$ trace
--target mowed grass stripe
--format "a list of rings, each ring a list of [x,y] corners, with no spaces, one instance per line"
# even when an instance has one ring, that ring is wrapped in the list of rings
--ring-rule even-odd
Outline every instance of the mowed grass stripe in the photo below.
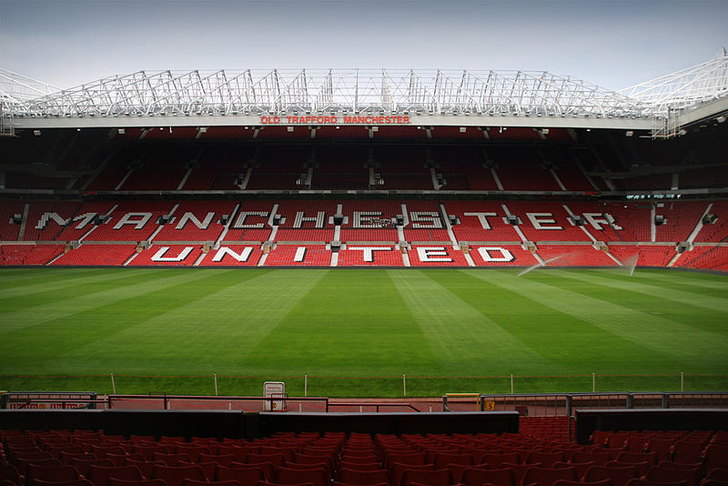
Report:
[[[386,270],[410,312],[421,328],[431,347],[435,350],[444,370],[457,374],[469,373],[475,375],[491,373],[495,370],[513,370],[514,363],[535,367],[543,366],[550,367],[555,365],[489,318],[476,303],[477,308],[457,294],[451,285],[445,286],[438,282],[443,273],[436,271],[413,270]],[[480,302],[488,300],[481,295]]]
[[[308,374],[327,376],[386,376],[437,370],[439,362],[427,339],[399,295],[394,284],[385,271],[378,270],[339,269],[328,271],[277,326],[244,360],[252,369],[265,373],[280,373],[284,370],[295,375]]]
[[[139,282],[126,286],[122,291],[117,285],[107,289],[85,293],[81,295],[69,294],[68,298],[62,301],[48,303],[25,309],[0,314],[0,335],[15,330],[36,325],[82,312],[86,310],[111,304],[131,297],[143,295],[185,282],[205,278],[210,270],[201,270],[161,268],[157,271],[140,276]],[[102,270],[107,273],[115,270]],[[146,309],[140,309],[141,313]]]
[[[114,357],[117,350],[115,346],[97,347],[97,353],[90,353],[83,348],[93,347],[102,341],[112,341],[115,335],[171,308],[187,304],[215,290],[214,282],[219,276],[219,271],[207,270],[198,272],[172,272],[162,285],[158,285],[142,293],[121,288],[117,288],[119,298],[106,304],[87,308],[76,313],[6,333],[0,345],[0,354],[7,358],[17,368],[26,373],[89,373],[108,372],[108,365],[115,364]],[[146,354],[145,342],[139,341],[133,354],[125,357],[127,365],[146,367],[147,361],[154,360],[155,354]],[[169,328],[167,341],[173,341],[175,329]],[[71,355],[75,358],[62,358],[64,354]],[[154,351],[163,352],[164,346]]]
[[[498,278],[488,279],[488,273],[469,270],[461,270],[467,273],[489,281],[503,288],[510,290],[544,306],[563,312],[629,340],[640,346],[649,348],[659,353],[674,357],[677,365],[691,365],[711,363],[724,363],[725,350],[728,349],[728,338],[712,333],[701,331],[665,318],[655,316],[602,300],[594,296],[590,297],[529,279],[528,275],[518,278],[514,274],[498,273]]]
[[[585,272],[574,271],[574,269],[559,269],[564,271],[563,276],[569,278],[575,278],[584,281],[595,279],[602,285],[611,287],[629,292],[635,292],[650,295],[658,295],[664,298],[683,303],[721,312],[728,312],[728,289],[697,287],[693,286],[690,280],[686,281],[682,279],[671,278],[667,272],[663,273],[660,277],[644,278],[642,272],[638,271],[631,277],[625,275],[621,277],[611,272],[603,270],[593,270]]]
[[[144,299],[136,305],[151,305],[159,301],[163,310],[146,319],[140,320],[113,336],[101,339],[64,355],[59,363],[82,361],[90,357],[94,360],[103,360],[116,371],[161,374],[180,374],[221,373],[243,375],[257,372],[244,364],[246,356],[288,313],[310,290],[323,275],[325,271],[304,270],[300,272],[285,273],[267,269],[246,269],[221,272],[195,286],[179,289],[169,303],[157,294]]]
[[[702,272],[679,269],[647,268],[637,268],[632,277],[638,280],[649,280],[663,282],[700,288],[705,288],[728,291],[728,274]],[[609,275],[610,273],[603,270],[592,270],[589,272],[605,273]],[[611,272],[611,276],[618,277],[620,273]],[[620,275],[624,276],[624,269]]]
[[[3,314],[19,311],[23,309],[30,308],[40,305],[47,305],[68,299],[70,295],[77,295],[136,284],[145,275],[152,274],[159,275],[158,270],[142,270],[136,271],[100,274],[93,277],[86,277],[70,280],[66,283],[60,282],[53,284],[38,284],[31,287],[23,287],[20,292],[15,293],[10,290],[4,290],[0,295],[0,320]]]
[[[15,269],[0,268],[0,291],[4,293],[9,290],[21,289],[28,286],[34,286],[40,284],[66,281],[87,276],[97,275],[99,269],[93,268],[75,268],[71,269],[49,268]]]
[[[708,332],[716,332],[723,335],[728,335],[728,326],[724,323],[728,322],[728,299],[725,312],[716,311],[681,301],[677,301],[667,298],[657,289],[652,293],[647,295],[643,292],[634,292],[621,288],[615,280],[615,285],[603,286],[600,281],[590,281],[579,278],[580,272],[572,270],[552,270],[559,278],[555,279],[543,272],[534,272],[529,275],[530,279],[589,296],[597,294],[600,299],[652,315],[659,316]],[[702,297],[696,294],[693,301],[698,302]]]
[[[534,374],[563,374],[586,373],[596,370],[615,371],[614,351],[618,351],[626,356],[639,356],[641,360],[649,360],[655,362],[668,362],[671,357],[657,352],[614,334],[565,312],[547,306],[535,301],[529,297],[498,286],[493,282],[503,278],[512,278],[512,271],[494,270],[475,275],[471,273],[430,272],[430,276],[482,313],[529,348],[546,358],[547,363],[531,363],[510,355],[507,350],[491,349],[483,350],[481,359],[489,367],[500,358],[506,362],[506,368],[494,367],[496,371]],[[633,366],[631,359],[618,362],[620,366]]]

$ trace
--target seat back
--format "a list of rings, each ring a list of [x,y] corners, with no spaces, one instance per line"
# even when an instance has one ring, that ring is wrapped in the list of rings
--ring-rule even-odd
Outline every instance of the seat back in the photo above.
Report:
[[[171,467],[163,465],[155,465],[152,469],[151,479],[163,479],[167,484],[167,486],[181,486],[182,481],[185,479],[191,479],[203,481],[206,479],[203,469],[199,466],[193,466]]]
[[[215,472],[214,480],[219,481],[237,480],[246,485],[255,484],[259,481],[262,481],[268,479],[272,479],[272,477],[266,474],[266,470],[263,466],[247,465],[233,465],[229,466],[218,466]]]
[[[561,479],[574,481],[578,479],[576,469],[572,467],[556,468],[552,468],[536,466],[528,468],[525,472],[522,479],[522,484],[529,485],[534,483],[540,486],[551,486],[556,481]]]
[[[452,474],[450,470],[446,469],[434,469],[432,470],[406,470],[403,474],[401,482],[402,486],[406,486],[413,483],[430,486],[450,486],[452,483]]]
[[[586,481],[597,481],[605,479],[609,479],[613,482],[614,486],[625,486],[630,479],[637,478],[639,475],[638,469],[633,466],[621,467],[595,466],[591,466],[586,472],[583,479]]]
[[[366,485],[376,483],[389,482],[389,474],[387,470],[380,469],[368,470],[363,470],[342,468],[339,472],[339,480],[344,483]]]
[[[87,478],[96,486],[108,486],[109,480],[111,478],[127,480],[140,480],[144,478],[140,470],[137,466],[130,465],[124,466],[115,466],[109,467],[93,465],[89,467]]]
[[[480,486],[485,483],[496,484],[502,486],[516,486],[516,477],[515,473],[512,469],[508,468],[491,469],[485,468],[467,468],[462,473],[460,482],[465,486]]]
[[[37,479],[45,481],[52,481],[56,482],[63,481],[71,481],[80,479],[77,470],[71,466],[40,466],[33,464],[31,464],[28,469],[28,479],[33,480]]]

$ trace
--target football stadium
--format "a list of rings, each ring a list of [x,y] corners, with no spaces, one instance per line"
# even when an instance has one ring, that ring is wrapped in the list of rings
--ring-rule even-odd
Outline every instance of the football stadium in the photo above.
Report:
[[[5,486],[328,486],[490,485],[721,486],[728,482],[728,57],[724,49],[710,60],[616,92],[574,77],[545,71],[379,69],[145,70],[93,80],[65,90],[14,72],[0,69],[0,391],[0,485]]]

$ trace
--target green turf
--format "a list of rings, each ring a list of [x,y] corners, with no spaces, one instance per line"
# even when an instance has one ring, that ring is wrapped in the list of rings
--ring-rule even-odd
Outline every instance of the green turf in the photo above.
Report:
[[[631,278],[617,270],[537,270],[519,278],[517,269],[294,269],[8,269],[0,270],[0,389],[89,390],[111,392],[110,372],[114,372],[118,393],[213,394],[213,373],[218,373],[219,394],[261,394],[263,381],[284,379],[290,395],[302,395],[306,374],[310,396],[402,396],[405,373],[408,396],[436,396],[449,392],[508,393],[512,373],[516,392],[592,391],[592,373],[596,373],[597,391],[679,390],[683,371],[685,390],[728,391],[728,276],[661,270],[638,270]]]

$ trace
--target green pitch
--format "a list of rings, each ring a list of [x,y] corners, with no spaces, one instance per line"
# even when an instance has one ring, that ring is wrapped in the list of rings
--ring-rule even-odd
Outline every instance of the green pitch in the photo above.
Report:
[[[118,393],[156,393],[213,394],[213,372],[218,374],[220,394],[261,394],[263,380],[285,380],[290,395],[303,395],[303,375],[308,375],[308,396],[402,396],[402,377],[406,373],[408,396],[436,396],[449,392],[510,392],[510,374],[514,374],[515,392],[591,391],[594,372],[598,391],[680,390],[680,372],[684,372],[684,390],[728,390],[728,276],[660,270],[637,270],[632,278],[617,270],[537,270],[518,278],[516,269],[483,270],[429,269],[134,269],[0,269],[0,390],[91,390],[111,393],[110,371],[115,374]]]

